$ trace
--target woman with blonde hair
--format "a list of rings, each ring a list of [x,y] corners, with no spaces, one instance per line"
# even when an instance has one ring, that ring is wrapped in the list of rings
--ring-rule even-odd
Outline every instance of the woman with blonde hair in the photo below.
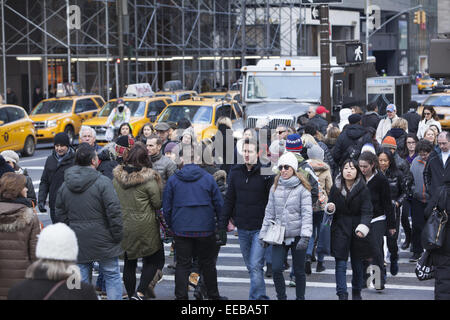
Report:
[[[383,139],[387,137],[386,136],[390,136],[392,137],[396,140],[397,150],[401,158],[405,158],[408,152],[407,147],[406,141],[408,132],[408,121],[402,118],[399,118],[393,122],[392,125],[391,129],[389,130]]]
[[[25,176],[12,172],[8,172],[3,175],[0,180],[0,276],[0,299],[6,299],[9,289],[17,283],[25,279],[25,271],[32,262],[36,260],[35,252],[37,241],[37,237],[40,232],[40,223],[37,216],[33,211],[31,201],[26,198],[28,189],[26,187],[26,180]]]
[[[281,156],[278,162],[278,168],[280,172],[276,177],[270,192],[262,227],[259,236],[262,246],[267,247],[269,243],[263,242],[272,221],[285,227],[284,242],[279,245],[273,245],[272,252],[272,262],[273,278],[278,300],[287,300],[285,282],[283,274],[284,268],[284,262],[287,251],[291,249],[293,261],[293,266],[296,282],[296,298],[299,300],[305,300],[306,277],[305,272],[305,261],[306,251],[312,232],[312,210],[311,187],[308,181],[302,173],[297,172],[298,166],[298,161],[294,154],[287,152]]]

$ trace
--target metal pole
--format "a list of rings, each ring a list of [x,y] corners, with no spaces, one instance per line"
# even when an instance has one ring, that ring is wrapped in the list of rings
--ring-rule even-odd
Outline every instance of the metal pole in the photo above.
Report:
[[[369,13],[369,1],[371,0],[366,0],[366,29],[365,27],[366,35],[366,60],[369,55],[369,19],[368,21]]]
[[[330,57],[329,22],[329,9],[328,5],[320,5],[320,47],[321,69],[321,103],[327,110],[331,111],[331,94],[330,81],[331,77],[330,70]],[[328,113],[328,120],[331,119],[330,115],[332,114]]]
[[[120,68],[119,77],[120,89],[119,87],[120,92],[117,92],[118,96],[121,96],[121,90],[123,90],[124,86],[124,74],[125,76],[124,62],[123,33],[123,11],[122,0],[118,0],[116,1],[116,5],[118,20],[118,44],[120,63]]]
[[[70,37],[69,20],[69,16],[70,12],[69,11],[69,0],[66,0],[66,4],[67,8],[66,7],[67,19],[66,23],[67,31],[67,57],[68,77],[68,81],[69,83],[72,82],[71,79],[71,61],[70,42]]]
[[[49,96],[48,75],[48,59],[47,55],[48,51],[47,46],[47,25],[46,4],[46,0],[44,0],[43,5],[44,15],[43,13],[44,23],[44,61],[42,67],[44,70],[44,85],[45,93],[45,97],[47,100]]]
[[[135,31],[135,59],[136,57],[135,64],[135,82],[138,83],[139,83],[139,74],[138,49],[138,13],[137,15],[138,10],[137,5],[137,0],[135,0],[134,3],[134,7]]]
[[[3,70],[3,101],[6,105],[7,102],[6,87],[6,54],[5,37],[4,8],[4,1],[6,0],[1,0],[1,5],[2,25],[2,50]]]
[[[28,106],[26,106],[26,109],[28,113],[30,113],[33,107],[32,102],[32,93],[31,68],[31,62],[29,61],[27,62],[28,82]],[[27,37],[27,52],[29,55],[30,51],[29,37]],[[26,3],[26,8],[27,16],[29,16],[29,1],[27,0]],[[27,22],[27,34],[29,31],[29,25]],[[25,107],[24,103],[22,103],[24,107]]]
[[[108,2],[105,2],[105,12],[106,32],[106,59],[107,57],[106,64],[106,93],[107,101],[111,100],[110,99],[110,76],[109,55],[109,19]]]

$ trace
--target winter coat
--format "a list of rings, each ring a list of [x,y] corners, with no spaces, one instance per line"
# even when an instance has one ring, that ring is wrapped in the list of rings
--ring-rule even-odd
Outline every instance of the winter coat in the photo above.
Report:
[[[39,187],[38,202],[44,204],[46,201],[47,195],[49,195],[49,208],[55,208],[55,203],[58,190],[64,182],[65,172],[66,170],[74,165],[75,153],[73,149],[70,147],[68,153],[58,162],[55,150],[47,159],[45,163],[44,170],[42,174]]]
[[[332,173],[340,169],[338,167],[336,164],[328,146],[323,142],[316,139],[317,142],[324,152],[324,162],[329,165],[330,169]]]
[[[431,118],[431,119],[427,121],[426,119],[421,120],[419,123],[417,134],[417,136],[419,140],[423,138],[426,131],[431,125],[434,125],[438,127],[440,133],[442,130],[442,128],[440,122],[435,120],[436,119]]]
[[[406,156],[408,152],[406,142],[407,136],[407,132],[401,128],[391,128],[383,138],[383,140],[388,136],[395,138],[396,143],[397,147],[397,151],[401,157],[405,157]]]
[[[99,164],[97,168],[97,170],[107,177],[113,180],[113,172],[114,168],[118,166],[119,164],[118,158],[115,149],[115,143],[109,143],[102,149],[98,155],[99,160]]]
[[[127,254],[128,259],[133,260],[144,257],[150,256],[162,248],[159,227],[159,222],[156,216],[155,210],[160,210],[162,203],[162,191],[154,177],[158,174],[150,168],[143,168],[139,171],[132,167],[117,166],[113,171],[114,177],[113,184],[119,198],[123,217],[123,239],[121,243],[121,247]]]
[[[363,127],[368,128],[366,127],[371,127],[375,129],[376,130],[378,126],[381,119],[377,112],[373,111],[368,111],[370,112],[367,112],[362,116],[361,123]]]
[[[450,223],[447,222],[445,226],[446,232],[444,242],[442,247],[431,251],[432,260],[434,268],[435,286],[435,300],[450,300],[450,227]],[[430,216],[433,209],[436,205],[440,209],[444,209],[448,212],[450,212],[450,197],[448,196],[450,193],[450,185],[445,185],[436,190],[432,198],[429,202],[424,212],[425,218],[426,220]],[[445,187],[447,190],[447,197],[445,194]]]
[[[414,180],[412,191],[413,198],[424,203],[426,203],[430,198],[429,192],[427,193],[424,182],[424,171],[426,163],[419,155],[413,161],[410,170]]]
[[[399,170],[395,170],[387,169],[385,173],[384,171],[383,173],[388,180],[389,184],[391,198],[392,202],[398,202],[401,206],[407,197],[407,193],[405,187],[404,181],[404,177],[400,171]]]
[[[328,122],[325,118],[320,115],[316,114],[315,116],[310,119],[309,119],[308,123],[312,123],[316,125],[317,129],[324,135],[326,135],[327,128],[329,123]]]
[[[207,172],[212,175],[219,188],[220,192],[221,193],[223,197],[225,197],[227,189],[227,173],[223,170],[221,170],[212,165],[207,165],[203,166],[199,166]]]
[[[19,282],[25,279],[25,273],[30,264],[36,260],[35,252],[39,233],[40,233],[40,223],[37,216],[30,207],[20,203],[0,202],[0,299],[6,299],[9,289]]]
[[[219,228],[225,229],[229,219],[232,218],[237,228],[245,230],[260,230],[264,218],[265,210],[268,200],[270,189],[273,183],[273,176],[265,175],[261,175],[261,164],[258,163],[252,167],[250,172],[245,164],[237,165],[231,169],[228,179],[228,188],[224,200],[224,206],[223,210],[224,216],[224,221],[219,221]]]
[[[362,147],[366,143],[371,143],[372,139],[371,135],[365,128],[358,124],[353,124],[347,126],[345,130],[340,134],[334,147],[331,151],[333,157],[335,161],[339,166],[349,157],[348,150],[350,146],[360,145]]]
[[[386,116],[386,118],[380,120],[380,121],[376,130],[376,140],[377,140],[379,144],[381,144],[383,139],[386,135],[389,130],[391,130],[392,126],[392,122],[393,123],[400,118],[396,115],[393,119],[390,119],[390,118]]]
[[[70,226],[77,236],[79,249],[77,263],[85,263],[119,257],[122,253],[120,246],[123,236],[123,227],[121,210],[119,200],[110,179],[102,175],[101,173],[90,167],[75,166],[66,170],[65,177],[65,181],[59,190],[56,202],[56,218],[57,222],[62,222]]]
[[[396,229],[396,219],[392,202],[391,193],[388,179],[384,174],[378,171],[374,175],[366,184],[370,192],[372,206],[373,208],[373,218],[376,218],[385,215],[386,219],[387,229]]]
[[[442,158],[442,152],[439,148],[438,151],[430,154],[423,173],[424,177],[424,182],[426,189],[429,194],[432,194],[434,190],[436,190],[444,185],[446,181],[450,181],[450,157],[448,158],[446,163],[444,165]]]
[[[341,176],[337,176],[335,183],[331,190],[328,201],[335,204],[335,211],[331,227],[331,255],[337,259],[347,261],[349,254],[357,258],[365,259],[371,257],[372,250],[371,245],[371,235],[370,230],[366,237],[362,238],[358,238],[355,231],[357,227],[361,224],[369,228],[373,217],[373,208],[371,202],[370,193],[362,178],[358,178],[349,192],[346,192],[345,187],[341,188]]]
[[[411,133],[417,134],[419,125],[420,120],[421,122],[421,117],[415,110],[411,110],[401,116],[408,122],[408,132]]]
[[[172,160],[165,156],[160,152],[158,155],[152,156],[151,155],[152,166],[153,170],[154,170],[159,173],[162,179],[164,184],[166,183],[169,178],[169,177],[173,175],[177,169],[176,165]]]
[[[212,176],[195,164],[188,164],[169,178],[165,187],[163,195],[163,209],[164,217],[169,227],[174,233],[195,232],[214,232],[216,229],[216,220],[221,221],[223,203],[223,199],[218,187]]]
[[[10,165],[6,163],[5,159],[0,154],[0,179],[4,173],[10,172],[14,172],[14,170]]]
[[[321,189],[325,192],[324,204],[328,202],[328,196],[330,193],[332,185],[333,185],[331,171],[330,167],[324,162],[320,161],[316,159],[311,159],[307,161],[308,163],[313,169],[315,173],[319,180],[320,185]],[[313,203],[313,208],[315,207],[315,203]]]
[[[46,272],[38,270],[36,270],[33,279],[27,279],[18,283],[8,291],[8,300],[43,300],[44,298],[59,281],[48,279]],[[58,288],[47,300],[98,300],[94,287],[90,284],[83,282],[80,283],[81,289],[69,289],[65,283]]]
[[[318,199],[319,189],[319,185],[318,187],[319,180],[315,173],[313,169],[309,164],[301,155],[297,153],[293,153],[296,157],[298,161],[298,171],[304,174],[311,186],[311,190],[312,202],[314,205],[317,201]]]
[[[269,198],[265,211],[265,215],[259,236],[260,240],[264,238],[272,221],[285,227],[285,232],[284,239],[299,237],[311,237],[312,233],[312,207],[311,194],[302,184],[298,177],[293,176],[289,179],[285,180],[280,177],[277,189],[273,185],[270,191]]]

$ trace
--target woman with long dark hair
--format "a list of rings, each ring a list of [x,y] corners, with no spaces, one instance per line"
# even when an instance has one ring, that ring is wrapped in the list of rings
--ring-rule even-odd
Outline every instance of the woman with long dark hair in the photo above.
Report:
[[[158,173],[152,169],[151,161],[143,144],[137,143],[131,150],[123,164],[118,166],[113,170],[114,178],[113,183],[120,201],[123,217],[124,234],[121,246],[124,251],[124,260],[123,281],[129,298],[133,300],[143,300],[148,287],[157,272],[164,264],[164,253],[160,235],[159,222],[155,211],[160,209],[162,204],[162,180]],[[137,262],[140,257],[144,261],[139,285],[136,291],[136,274]]]
[[[335,273],[336,279],[336,289],[339,300],[348,300],[346,275],[347,267],[347,261],[350,254],[352,269],[352,300],[361,300],[361,290],[363,286],[363,260],[372,257],[371,241],[369,235],[370,225],[373,215],[373,207],[370,200],[370,192],[365,184],[364,179],[356,161],[348,159],[341,164],[341,173],[336,177],[335,182],[331,190],[326,208],[326,213],[334,215],[331,227],[331,255],[335,257],[336,265]]]
[[[422,120],[419,122],[418,133],[417,131],[417,136],[419,140],[425,137],[425,132],[430,126],[431,125],[435,125],[439,128],[439,132],[443,130],[442,129],[439,119],[435,110],[432,106],[424,106],[421,117]]]

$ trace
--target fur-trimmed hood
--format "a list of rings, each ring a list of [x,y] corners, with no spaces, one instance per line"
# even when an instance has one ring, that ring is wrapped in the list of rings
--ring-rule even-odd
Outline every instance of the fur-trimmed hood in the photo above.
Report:
[[[307,161],[313,169],[315,171],[319,172],[323,172],[329,170],[330,170],[330,166],[324,162],[316,159],[309,159]]]
[[[31,223],[32,219],[34,216],[33,210],[25,205],[21,204],[12,203],[4,202],[0,202],[0,231],[5,232],[15,232],[24,229],[27,225]]]
[[[226,171],[222,170],[220,170],[216,171],[213,175],[213,176],[216,182],[221,180],[226,181],[227,177]]]
[[[125,189],[127,189],[139,185],[143,184],[153,179],[155,179],[157,172],[150,168],[143,168],[139,171],[128,172],[123,165],[118,165],[113,171],[113,175],[117,182]]]

